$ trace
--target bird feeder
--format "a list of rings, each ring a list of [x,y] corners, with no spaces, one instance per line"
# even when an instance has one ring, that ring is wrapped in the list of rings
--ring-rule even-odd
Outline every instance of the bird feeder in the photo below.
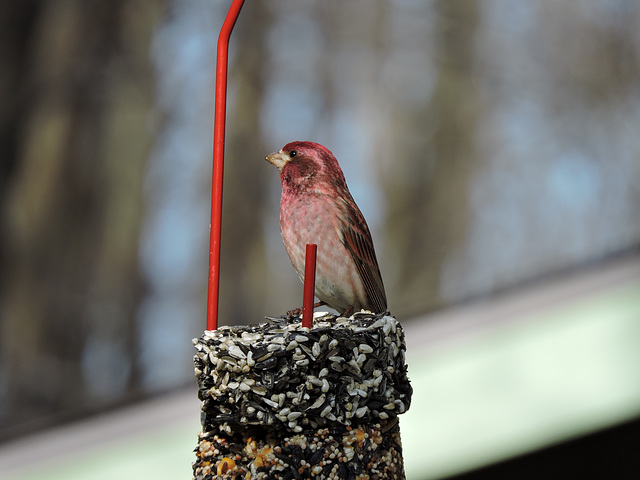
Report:
[[[193,468],[194,480],[229,479],[404,479],[404,473],[398,416],[409,408],[412,390],[408,380],[403,329],[392,315],[358,312],[347,318],[313,311],[316,245],[307,245],[302,316],[267,317],[268,322],[245,326],[218,326],[223,171],[228,57],[228,42],[244,1],[233,0],[218,39],[215,98],[213,164],[207,312],[207,328],[202,337],[194,340],[196,354],[194,358],[202,425]]]

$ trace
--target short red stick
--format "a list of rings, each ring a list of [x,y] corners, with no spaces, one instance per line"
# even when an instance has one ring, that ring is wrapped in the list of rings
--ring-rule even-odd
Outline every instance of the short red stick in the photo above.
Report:
[[[302,326],[305,327],[312,328],[313,322],[314,298],[315,284],[316,268],[317,244],[307,244],[306,247],[305,268],[304,289],[302,319]]]
[[[220,265],[220,252],[223,174],[225,127],[229,37],[245,0],[233,0],[219,36],[217,50],[215,102],[212,189],[209,261],[207,313],[207,330],[213,330],[217,329],[219,293]]]

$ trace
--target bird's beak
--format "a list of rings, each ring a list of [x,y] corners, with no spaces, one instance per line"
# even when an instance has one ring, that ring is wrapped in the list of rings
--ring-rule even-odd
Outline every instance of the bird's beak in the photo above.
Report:
[[[290,157],[281,150],[279,152],[275,152],[267,156],[266,159],[267,161],[275,166],[280,170],[290,161]]]

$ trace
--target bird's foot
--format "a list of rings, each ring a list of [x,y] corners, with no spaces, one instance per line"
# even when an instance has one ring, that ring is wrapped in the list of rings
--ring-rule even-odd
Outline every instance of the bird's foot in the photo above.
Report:
[[[286,316],[290,318],[293,317],[300,317],[303,309],[302,307],[300,307],[287,311]],[[314,303],[313,307],[314,309],[321,306],[326,305],[326,303],[322,301],[321,301]]]
[[[350,317],[353,313],[354,311],[354,307],[352,306],[346,310],[344,311],[341,316],[346,318]]]

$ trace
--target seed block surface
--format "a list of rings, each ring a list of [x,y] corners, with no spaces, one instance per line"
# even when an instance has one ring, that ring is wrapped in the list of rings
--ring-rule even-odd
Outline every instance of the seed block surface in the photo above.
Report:
[[[194,362],[202,409],[202,425],[193,476],[198,480],[221,479],[285,479],[289,478],[346,479],[404,479],[398,416],[409,408],[412,390],[407,377],[404,334],[401,325],[390,315],[375,315],[362,312],[349,318],[327,315],[315,320],[313,328],[302,328],[298,318],[279,317],[259,325],[245,326],[226,326],[214,331],[206,331],[202,337],[194,341],[197,352]]]

